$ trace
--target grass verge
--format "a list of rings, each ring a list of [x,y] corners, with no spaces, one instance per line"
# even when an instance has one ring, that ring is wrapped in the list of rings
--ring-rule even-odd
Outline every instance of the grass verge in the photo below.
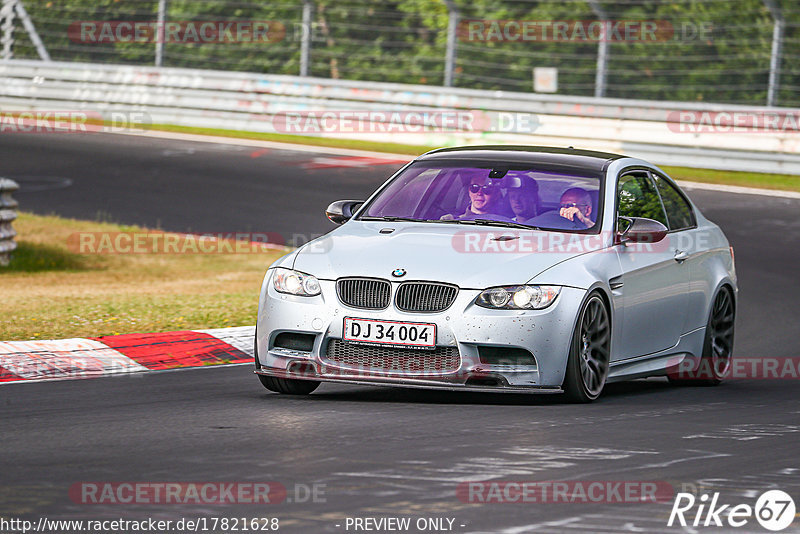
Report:
[[[342,148],[412,155],[417,155],[439,147],[422,145],[409,145],[348,139],[302,136],[287,134],[248,132],[220,129],[163,125],[149,125],[149,129],[204,135],[251,139],[325,147]],[[781,190],[800,191],[800,176],[790,175],[701,169],[660,165],[673,179],[699,182]]]
[[[8,267],[0,267],[0,293],[4,312],[0,316],[0,341],[84,337],[139,332],[154,332],[247,325],[255,324],[259,286],[267,267],[285,252],[265,249],[247,253],[230,252],[230,247],[220,247],[221,253],[82,254],[72,245],[77,232],[147,232],[142,228],[99,222],[74,220],[51,216],[40,216],[22,212],[14,224],[20,236],[17,249]]]

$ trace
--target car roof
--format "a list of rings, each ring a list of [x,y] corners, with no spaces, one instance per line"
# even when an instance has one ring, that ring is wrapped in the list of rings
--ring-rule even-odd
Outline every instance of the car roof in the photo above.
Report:
[[[426,153],[418,157],[416,161],[449,160],[455,159],[493,161],[512,163],[530,163],[544,166],[569,167],[584,169],[590,171],[603,172],[611,161],[626,157],[618,154],[578,149],[570,147],[566,148],[525,145],[483,145],[481,146],[467,146],[437,149]]]

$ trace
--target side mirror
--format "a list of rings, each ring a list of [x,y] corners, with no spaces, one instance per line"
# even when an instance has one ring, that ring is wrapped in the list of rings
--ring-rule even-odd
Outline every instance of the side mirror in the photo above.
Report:
[[[360,200],[342,200],[331,203],[326,209],[326,215],[330,220],[336,224],[342,224],[351,218],[356,211],[365,202]]]
[[[637,243],[655,243],[663,240],[666,236],[668,229],[661,223],[652,219],[635,217],[618,217],[618,229],[616,237],[616,243],[623,243],[630,242]],[[626,223],[626,227],[620,230],[621,223]]]

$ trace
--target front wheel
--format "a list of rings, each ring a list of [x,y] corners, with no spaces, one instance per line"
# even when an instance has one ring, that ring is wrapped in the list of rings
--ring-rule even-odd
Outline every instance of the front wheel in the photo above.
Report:
[[[271,391],[283,394],[298,395],[306,395],[311,393],[320,385],[320,381],[307,380],[287,379],[263,375],[258,375],[259,379],[264,387]]]
[[[608,311],[602,298],[595,292],[588,299],[580,312],[574,333],[568,358],[564,386],[564,390],[568,399],[574,402],[586,403],[595,400],[602,392],[608,373],[610,357],[610,350],[611,328]]]

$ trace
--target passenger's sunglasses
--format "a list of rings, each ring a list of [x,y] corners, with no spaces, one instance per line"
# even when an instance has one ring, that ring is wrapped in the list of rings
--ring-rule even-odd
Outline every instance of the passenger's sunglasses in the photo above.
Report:
[[[469,192],[475,194],[476,194],[480,191],[487,195],[495,194],[497,187],[492,185],[483,185],[483,186],[476,184],[471,184],[469,187]]]

